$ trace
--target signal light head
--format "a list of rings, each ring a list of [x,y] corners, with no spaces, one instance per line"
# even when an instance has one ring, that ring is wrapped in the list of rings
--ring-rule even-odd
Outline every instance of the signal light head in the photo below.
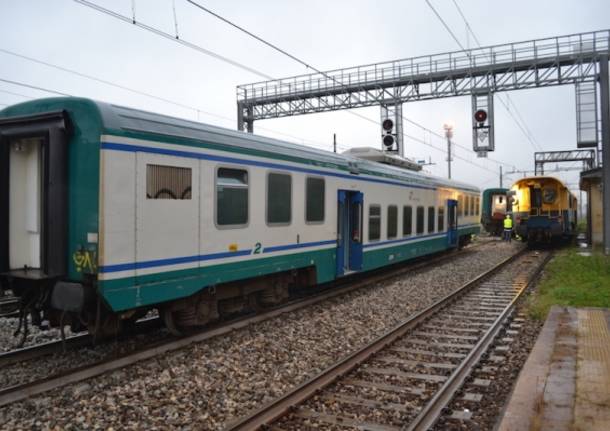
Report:
[[[385,119],[382,123],[382,127],[386,132],[390,132],[393,128],[394,125],[392,120],[390,119]]]
[[[480,123],[484,123],[487,119],[488,116],[486,111],[482,109],[480,109],[476,111],[474,115],[475,120]]]
[[[383,137],[383,142],[384,146],[389,147],[393,146],[395,140],[393,135],[388,134]]]

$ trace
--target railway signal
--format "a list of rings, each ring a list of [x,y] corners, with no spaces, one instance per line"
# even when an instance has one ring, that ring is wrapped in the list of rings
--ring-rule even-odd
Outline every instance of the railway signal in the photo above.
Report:
[[[487,153],[495,149],[494,141],[493,114],[493,93],[472,94],[473,130],[473,150],[477,153],[478,157],[487,157]]]
[[[485,110],[481,109],[480,109],[476,111],[474,115],[475,120],[480,126],[484,126],[483,125],[487,119],[487,113]]]
[[[389,118],[385,118],[382,123],[382,129],[383,131],[382,136],[382,140],[385,150],[391,150],[397,140],[395,139],[394,122]]]

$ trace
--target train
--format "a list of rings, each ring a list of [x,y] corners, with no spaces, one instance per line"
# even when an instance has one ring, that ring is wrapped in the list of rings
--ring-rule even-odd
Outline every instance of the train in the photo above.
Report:
[[[337,154],[255,135],[79,97],[59,97],[24,102],[0,110],[0,285],[21,298],[22,314],[32,313],[32,323],[42,322],[51,327],[70,326],[73,331],[86,330],[99,337],[115,334],[153,309],[158,311],[170,332],[179,334],[249,307],[268,306],[285,301],[294,287],[309,289],[349,276],[457,247],[479,232],[480,190],[474,186],[344,154]]]
[[[504,188],[491,188],[483,191],[482,196],[481,219],[481,225],[485,231],[492,235],[499,236],[502,234],[503,228],[503,222],[507,214],[511,211],[511,207],[509,203],[508,193],[508,189]]]
[[[508,192],[515,229],[515,233],[530,244],[548,244],[571,238],[576,233],[578,201],[561,180],[548,176],[537,176],[524,178],[517,180]]]

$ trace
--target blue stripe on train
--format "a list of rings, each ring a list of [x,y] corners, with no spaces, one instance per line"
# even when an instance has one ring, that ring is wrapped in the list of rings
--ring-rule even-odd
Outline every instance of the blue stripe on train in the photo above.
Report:
[[[209,254],[162,259],[130,263],[119,264],[103,266],[98,269],[102,273],[107,273],[149,268],[203,261],[249,255],[252,253],[252,249],[232,252],[222,252]],[[289,244],[264,248],[262,253],[268,253],[296,249],[313,247],[336,244],[336,240],[327,240],[314,242]],[[428,238],[445,236],[446,232],[439,234],[434,234],[372,243],[364,244],[363,248],[367,248],[396,243],[406,242]],[[477,224],[473,224],[458,227],[461,228],[473,227]]]
[[[108,142],[101,142],[101,150],[112,150],[128,152],[141,152],[191,158],[237,164],[287,170],[297,172],[307,173],[316,175],[329,176],[376,183],[393,185],[410,188],[433,190],[438,190],[434,187],[414,184],[406,184],[401,182],[363,177],[358,175],[337,173],[314,169],[297,167],[283,164],[266,162],[205,154],[195,152],[134,145]],[[457,189],[465,191],[473,192],[472,190],[455,187]]]

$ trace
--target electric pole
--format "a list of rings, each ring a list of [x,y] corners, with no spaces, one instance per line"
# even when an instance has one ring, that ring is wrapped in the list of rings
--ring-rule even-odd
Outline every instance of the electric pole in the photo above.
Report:
[[[451,149],[451,139],[453,136],[453,126],[450,124],[444,124],[445,135],[447,139],[447,152],[448,174],[448,179],[451,179],[451,164],[452,160]]]
[[[499,171],[499,178],[500,188],[503,188],[503,172],[502,167],[500,164]]]

